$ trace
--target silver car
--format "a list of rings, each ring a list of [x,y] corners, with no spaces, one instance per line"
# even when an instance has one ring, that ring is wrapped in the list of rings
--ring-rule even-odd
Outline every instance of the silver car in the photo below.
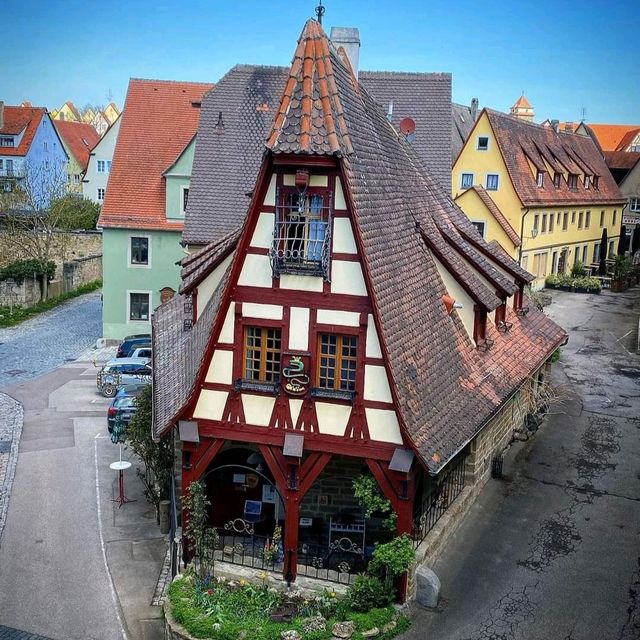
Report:
[[[118,388],[124,385],[145,382],[151,382],[152,371],[149,358],[119,358],[110,361],[105,364],[97,375],[97,387],[104,397],[113,397],[116,395]]]

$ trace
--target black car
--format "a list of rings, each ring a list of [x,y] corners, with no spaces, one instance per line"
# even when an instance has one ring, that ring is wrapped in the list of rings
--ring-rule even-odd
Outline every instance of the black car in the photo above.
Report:
[[[116,420],[121,419],[124,425],[127,425],[137,410],[136,402],[137,396],[123,395],[114,398],[107,412],[108,432],[112,433]]]
[[[136,348],[146,346],[151,346],[151,334],[137,334],[135,335],[126,336],[119,346],[116,355],[117,358],[129,357],[129,354]]]

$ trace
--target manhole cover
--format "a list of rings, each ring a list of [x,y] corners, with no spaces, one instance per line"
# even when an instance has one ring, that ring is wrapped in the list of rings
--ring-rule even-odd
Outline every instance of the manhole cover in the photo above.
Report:
[[[6,453],[10,451],[11,447],[11,441],[6,441],[0,440],[0,453]]]

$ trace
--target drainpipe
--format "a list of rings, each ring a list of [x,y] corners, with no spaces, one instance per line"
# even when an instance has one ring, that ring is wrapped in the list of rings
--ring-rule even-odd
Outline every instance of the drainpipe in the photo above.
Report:
[[[522,217],[521,224],[520,237],[521,243],[519,249],[519,258],[518,262],[519,266],[522,266],[521,262],[523,249],[524,239],[524,221],[526,216],[529,212],[529,208],[527,208]]]

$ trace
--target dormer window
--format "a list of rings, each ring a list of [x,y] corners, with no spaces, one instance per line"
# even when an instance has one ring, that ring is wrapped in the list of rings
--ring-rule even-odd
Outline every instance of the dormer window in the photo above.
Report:
[[[274,236],[270,252],[270,257],[274,278],[284,273],[303,275],[321,276],[326,280],[329,275],[330,243],[332,207],[332,200],[330,192],[323,188],[298,187],[293,188],[285,187],[278,190]]]
[[[482,342],[486,339],[486,333],[487,315],[487,311],[477,306],[476,305],[474,313],[474,328],[473,337],[476,344],[480,344]]]
[[[479,136],[478,139],[477,149],[481,151],[486,151],[488,150],[489,142],[489,138],[486,136]]]
[[[539,170],[538,169],[536,176],[536,183],[538,187],[542,188],[544,185],[544,172]]]
[[[599,178],[596,174],[594,177],[593,175],[593,187],[594,189],[598,189]]]
[[[585,189],[589,189],[590,185],[590,177],[589,175],[585,175],[584,178],[584,185]]]
[[[12,136],[2,136],[4,137],[0,137],[0,146],[3,147],[14,147],[14,137]]]
[[[568,179],[568,183],[569,189],[574,190],[578,189],[577,188],[577,184],[578,178],[577,174],[569,174]]]
[[[558,172],[554,173],[553,181],[554,185],[555,188],[559,188],[561,184],[561,180],[562,174]]]

